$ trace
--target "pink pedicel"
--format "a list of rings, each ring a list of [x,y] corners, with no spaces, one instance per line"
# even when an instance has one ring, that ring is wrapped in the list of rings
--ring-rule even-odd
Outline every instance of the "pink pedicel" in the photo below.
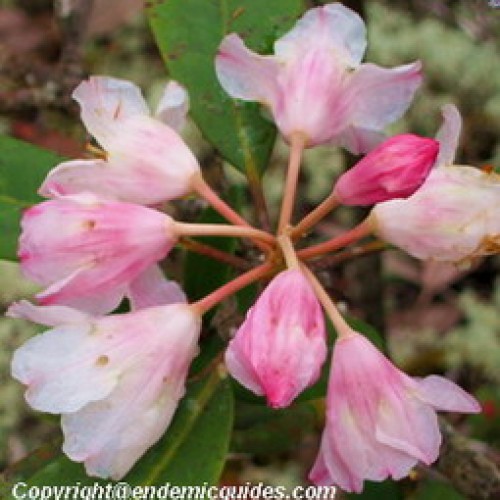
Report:
[[[27,402],[36,410],[62,415],[61,423],[64,435],[63,451],[72,460],[84,463],[88,475],[120,480],[135,463],[165,432],[185,391],[185,382],[190,364],[198,352],[197,344],[202,321],[185,303],[143,309],[136,312],[99,318],[86,317],[79,312],[63,306],[36,307],[26,302],[12,305],[8,315],[26,318],[56,327],[32,338],[15,351],[12,363],[12,376],[28,387],[25,394]]]
[[[61,163],[50,172],[38,192],[46,197],[91,191],[98,195],[123,201],[152,205],[183,196],[191,191],[191,177],[199,171],[199,163],[176,131],[184,124],[188,106],[187,93],[178,83],[171,82],[167,85],[155,117],[150,116],[148,108],[139,88],[128,81],[94,75],[75,89],[73,96],[80,105],[82,119],[88,131],[105,150],[105,159],[75,160]]]
[[[165,257],[176,242],[172,219],[161,212],[138,205],[117,202],[101,201],[92,195],[88,194],[46,201],[25,212],[23,217],[19,251],[22,270],[27,277],[47,288],[36,296],[40,303],[68,305],[96,313],[104,313],[113,310],[127,292],[129,285],[148,268]]]
[[[257,300],[255,304],[248,312],[245,320],[230,343],[226,352],[225,359],[230,374],[244,386],[258,395],[265,395],[270,406],[276,408],[286,407],[307,387],[316,382],[327,353],[325,328],[321,307],[312,289],[304,275],[299,270],[288,270],[282,272],[275,277]]]
[[[297,23],[293,29],[275,43],[273,56],[262,56],[249,50],[237,34],[229,34],[221,43],[215,64],[219,81],[226,92],[234,98],[260,102],[269,108],[280,131],[288,141],[294,133],[307,137],[307,146],[329,143],[345,147],[354,153],[366,153],[383,139],[381,131],[385,126],[397,120],[405,112],[422,80],[420,62],[388,69],[372,64],[360,64],[366,48],[366,30],[363,20],[354,12],[338,2],[309,10]]]
[[[334,188],[334,193],[339,202],[345,205],[369,205],[397,198],[406,198],[413,194],[424,182],[435,162],[439,151],[439,144],[436,140],[417,136],[412,134],[403,134],[391,138],[385,141],[369,153],[353,167],[343,174],[338,180]]]
[[[481,411],[478,402],[454,383],[442,377],[430,376],[421,379],[409,377],[397,368],[363,336],[353,331],[351,335],[340,338],[334,348],[327,398],[326,426],[322,436],[320,451],[309,477],[316,485],[336,485],[346,491],[359,493],[363,489],[363,480],[380,481],[390,477],[396,480],[406,476],[419,460],[428,465],[437,459],[441,440],[436,411],[475,413]]]

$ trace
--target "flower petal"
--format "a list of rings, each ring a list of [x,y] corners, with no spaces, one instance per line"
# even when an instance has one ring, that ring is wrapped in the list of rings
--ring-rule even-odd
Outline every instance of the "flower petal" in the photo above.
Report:
[[[347,149],[352,153],[356,155],[369,152],[381,143],[386,138],[385,134],[374,130],[366,129],[361,127],[349,126],[336,136],[329,141],[332,144],[336,144]]]
[[[144,271],[134,280],[130,284],[127,294],[131,303],[132,310],[135,310],[160,305],[166,305],[176,303],[187,303],[187,297],[178,283],[166,279],[159,266],[153,265]]]
[[[321,439],[320,452],[309,475],[309,479],[315,484],[324,486],[333,485],[339,486],[342,490],[350,492],[361,492],[363,487],[363,477],[356,476],[347,466],[338,452],[335,443],[335,439],[326,428]]]
[[[238,35],[233,33],[225,37],[220,46],[215,62],[215,67],[219,81],[226,92],[234,98],[261,102],[270,104],[277,102],[278,94],[276,77],[280,67],[274,56],[262,56],[249,50]]]
[[[45,197],[50,198],[78,193],[85,191],[90,191],[97,194],[101,197],[106,197],[110,199],[117,199],[117,195],[127,190],[122,185],[128,186],[132,181],[113,165],[108,162],[101,160],[74,160],[61,163],[49,172],[39,189],[38,194]]]
[[[351,124],[356,127],[379,130],[400,118],[409,106],[415,92],[421,83],[421,62],[414,63],[389,69],[372,64],[363,64],[353,73],[346,90],[348,96],[351,101]]]
[[[436,135],[436,139],[440,144],[440,149],[438,157],[435,163],[436,167],[443,165],[453,165],[462,126],[462,120],[458,109],[453,104],[448,104],[442,107],[443,124],[441,126]]]
[[[149,115],[149,110],[139,88],[129,81],[113,78],[98,76],[94,76],[85,81],[81,82],[73,92],[72,96],[79,104],[81,108],[81,117],[87,129],[105,149],[115,131],[116,123],[126,118],[136,115]]]
[[[25,300],[20,300],[22,301],[11,304],[6,313],[8,317],[25,319],[46,326],[56,326],[62,324],[79,323],[87,321],[91,318],[91,316],[76,309],[64,306],[37,306]]]
[[[358,14],[338,3],[326,5],[326,6],[308,10],[304,16],[299,20],[293,29],[286,34],[275,43],[275,53],[279,58],[288,59],[295,57],[310,49],[312,44],[331,50],[348,66],[355,67],[360,63],[366,48],[366,29],[363,21]]]
[[[408,389],[407,395],[386,391],[384,400],[381,401],[376,422],[375,437],[380,442],[405,453],[422,461],[428,465],[437,459],[441,442],[441,438],[436,413],[433,408],[421,402],[409,392],[415,389]]]
[[[124,476],[141,455],[160,438],[170,422],[184,391],[185,381],[190,363],[198,351],[197,344],[202,320],[185,305],[176,304],[170,306],[145,309],[114,320],[109,317],[108,322],[114,322],[115,329],[125,331],[124,336],[135,337],[130,346],[135,352],[127,369],[122,371],[119,383],[114,391],[104,400],[89,404],[75,413],[63,415],[62,423],[65,440],[63,450],[72,460],[84,462],[88,474],[106,478],[119,479]]]
[[[74,412],[90,402],[105,398],[113,389],[117,382],[119,373],[111,352],[90,323],[82,323],[63,326],[48,331],[29,340],[14,353],[12,364],[12,376],[28,386],[25,397],[29,404],[35,409],[51,413]]]
[[[432,375],[416,381],[419,388],[417,394],[424,402],[429,404],[438,410],[445,411],[468,413],[477,413],[481,411],[481,407],[477,400],[453,382],[443,377]]]
[[[187,114],[189,110],[189,97],[185,88],[175,81],[171,80],[165,87],[164,92],[156,110],[156,117],[164,123],[179,133],[185,126]]]

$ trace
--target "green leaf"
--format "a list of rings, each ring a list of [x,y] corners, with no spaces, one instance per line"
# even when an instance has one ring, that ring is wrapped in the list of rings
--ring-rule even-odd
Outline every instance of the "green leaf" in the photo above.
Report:
[[[375,500],[383,499],[386,500],[399,500],[403,498],[402,493],[398,485],[391,480],[387,480],[379,483],[365,480],[363,492],[359,494],[347,494],[345,498],[352,499]]]
[[[39,187],[49,170],[65,159],[56,154],[25,142],[17,140],[7,136],[0,136],[0,259],[16,260],[16,252],[17,242],[20,232],[20,219],[22,210],[42,199],[36,194]]]
[[[123,480],[132,486],[161,486],[168,482],[172,485],[185,486],[201,486],[205,483],[216,484],[224,466],[233,424],[233,400],[231,388],[227,379],[221,379],[216,370],[201,380],[190,384],[186,393],[165,436],[140,460]],[[83,465],[72,462],[60,453],[57,458],[48,462],[40,460],[40,467],[35,473],[23,478],[20,473],[24,470],[32,470],[34,462],[32,457],[28,467],[15,467],[10,475],[7,470],[6,480],[0,482],[4,499],[13,500],[14,496],[7,496],[14,482],[23,480],[29,486],[71,486],[79,483],[83,486],[97,483],[103,485],[110,483],[86,476]],[[39,458],[44,455],[39,453]]]
[[[303,10],[303,0],[162,0],[148,3],[147,11],[152,29],[171,77],[183,84],[189,91],[191,103],[191,115],[205,136],[220,152],[226,159],[251,179],[257,179],[266,167],[274,143],[276,131],[274,125],[263,117],[258,104],[238,102],[228,97],[219,85],[214,68],[214,59],[222,38],[229,33],[238,32],[251,49],[261,53],[269,51],[273,41],[289,29]]]

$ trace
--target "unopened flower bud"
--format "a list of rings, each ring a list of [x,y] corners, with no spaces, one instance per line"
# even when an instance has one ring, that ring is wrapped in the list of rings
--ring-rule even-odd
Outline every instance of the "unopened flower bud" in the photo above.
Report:
[[[433,139],[421,137],[411,134],[402,134],[391,138],[385,141],[369,153],[353,167],[342,175],[338,180],[334,188],[334,193],[337,199],[344,205],[369,205],[397,198],[406,198],[411,195],[422,185],[435,162],[439,149],[439,143]]]
[[[232,376],[248,389],[258,395],[265,395],[270,406],[277,408],[287,407],[302,390],[316,382],[327,353],[326,338],[322,310],[312,288],[303,274],[297,270],[288,270],[277,275],[249,311],[246,319],[230,343],[226,353],[226,364]]]

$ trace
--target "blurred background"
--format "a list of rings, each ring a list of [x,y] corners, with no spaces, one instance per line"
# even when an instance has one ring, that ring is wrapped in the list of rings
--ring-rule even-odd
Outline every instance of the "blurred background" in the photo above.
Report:
[[[422,263],[393,249],[336,265],[335,261],[317,269],[332,295],[342,302],[350,313],[368,322],[382,332],[388,353],[395,362],[411,375],[444,374],[477,396],[483,405],[483,414],[470,417],[446,416],[451,425],[441,461],[432,469],[419,468],[398,486],[367,487],[366,498],[457,499],[464,498],[500,498],[500,445],[500,256],[481,259],[465,270],[446,264]],[[70,99],[71,90],[88,74],[101,74],[128,79],[140,85],[150,102],[157,101],[168,76],[143,14],[142,0],[0,0],[0,131],[70,157],[83,157],[88,137],[79,120],[77,107]],[[355,1],[343,3],[359,12],[367,23],[369,44],[365,60],[389,67],[419,59],[423,61],[425,81],[408,113],[389,132],[410,132],[433,138],[441,123],[440,106],[454,102],[463,115],[463,129],[456,163],[500,171],[500,2],[484,0],[452,1],[415,0],[411,1]],[[296,404],[288,412],[274,412],[241,401],[231,453],[222,481],[227,484],[263,481],[278,485],[305,484],[305,475],[315,455],[322,423],[322,400]],[[36,326],[0,318],[0,471],[60,432],[56,420],[30,411],[23,402],[21,386],[9,378],[10,353],[36,331]],[[300,202],[295,216],[303,215],[328,195],[336,175],[355,161],[338,150],[323,147],[307,152],[300,182]],[[245,181],[219,159],[191,122],[184,135],[187,142],[194,149],[211,179],[222,187]],[[37,289],[23,280],[15,263],[0,262],[0,307],[3,311],[12,300],[29,297]],[[279,202],[288,149],[278,140],[271,167],[263,178],[271,211]],[[340,210],[320,224],[311,238],[332,237],[365,215],[352,210]],[[176,209],[192,219],[202,207],[184,201]],[[305,2],[309,6],[327,2]]]

